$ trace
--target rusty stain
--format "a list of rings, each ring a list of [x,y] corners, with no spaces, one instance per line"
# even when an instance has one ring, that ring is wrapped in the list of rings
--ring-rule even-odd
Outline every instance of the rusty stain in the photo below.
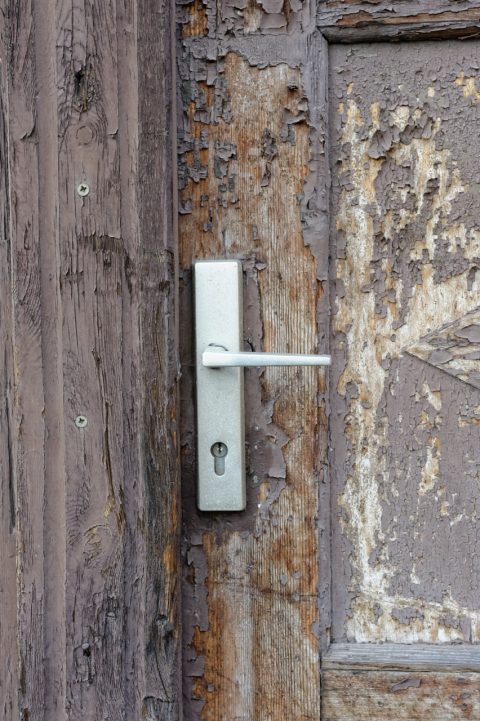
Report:
[[[203,0],[195,0],[187,6],[186,10],[187,16],[182,26],[182,37],[185,39],[189,38],[202,37],[207,34],[208,24],[207,10],[202,1]]]

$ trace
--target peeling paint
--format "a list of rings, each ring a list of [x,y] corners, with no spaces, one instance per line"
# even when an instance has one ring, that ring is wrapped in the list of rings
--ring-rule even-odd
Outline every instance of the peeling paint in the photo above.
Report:
[[[332,441],[337,488],[338,524],[334,533],[334,553],[348,557],[343,590],[338,581],[333,601],[345,610],[336,612],[336,637],[359,641],[432,642],[479,641],[478,576],[473,559],[464,561],[465,544],[475,547],[476,502],[478,495],[475,443],[472,434],[459,436],[454,407],[469,395],[460,387],[448,387],[445,372],[476,386],[478,370],[476,339],[479,287],[476,270],[480,248],[480,237],[469,213],[462,220],[461,206],[469,208],[476,176],[466,156],[458,152],[458,127],[479,128],[476,108],[461,98],[471,98],[470,85],[451,72],[442,74],[434,46],[412,45],[397,48],[359,45],[353,49],[333,48],[331,78],[336,110],[333,144],[336,232],[335,297],[333,324],[335,366],[333,370],[338,396],[332,402]],[[442,67],[455,69],[458,49],[442,47]],[[406,624],[398,621],[398,609],[417,609]],[[405,349],[436,368],[408,361]],[[477,51],[465,51],[466,67]],[[451,466],[457,464],[458,480],[452,475]],[[380,65],[388,70],[375,72]]]
[[[190,490],[185,497],[188,522],[185,550],[188,565],[185,584],[185,651],[189,718],[218,719],[226,708],[229,718],[249,719],[270,713],[274,718],[294,718],[300,698],[304,717],[318,717],[319,687],[318,590],[318,482],[316,431],[319,420],[318,400],[324,391],[324,373],[306,368],[250,369],[245,375],[248,471],[248,506],[245,514],[210,517],[197,513]],[[193,58],[183,67],[186,119],[180,145],[182,174],[180,220],[182,284],[189,299],[189,268],[194,257],[241,257],[244,269],[244,331],[246,348],[254,350],[315,352],[318,347],[316,323],[320,291],[316,258],[317,227],[307,234],[311,245],[304,244],[304,228],[320,210],[306,206],[315,191],[307,185],[312,174],[311,117],[301,70],[286,63],[258,69],[236,53],[230,52],[201,65]],[[184,448],[184,484],[195,483],[190,432]],[[191,349],[184,349],[184,390],[194,386],[188,372]],[[197,603],[201,608],[199,620],[195,616]],[[202,545],[190,546],[192,537]]]

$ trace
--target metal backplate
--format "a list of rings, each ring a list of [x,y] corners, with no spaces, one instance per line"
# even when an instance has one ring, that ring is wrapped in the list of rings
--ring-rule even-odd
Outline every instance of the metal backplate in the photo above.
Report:
[[[238,367],[214,368],[203,367],[201,354],[210,345],[220,346],[235,352],[242,350],[242,304],[243,288],[241,263],[233,260],[221,261],[196,261],[194,268],[195,294],[197,423],[197,462],[198,474],[197,503],[201,511],[239,511],[245,509],[245,458],[243,369]]]

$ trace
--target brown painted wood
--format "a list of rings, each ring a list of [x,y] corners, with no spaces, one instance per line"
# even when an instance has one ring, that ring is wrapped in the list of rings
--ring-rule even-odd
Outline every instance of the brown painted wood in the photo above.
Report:
[[[9,717],[23,719],[179,719],[180,709],[178,590],[178,475],[176,428],[176,297],[173,150],[172,6],[147,0],[131,3],[92,2],[88,6],[28,0],[9,4],[4,35],[9,52],[8,106],[9,204],[5,204],[6,180],[2,185],[2,224],[10,223],[13,312],[14,373],[9,352],[9,246],[2,242],[1,290],[2,356],[2,499],[2,557],[6,562],[2,601],[2,641],[5,657],[0,678]],[[89,183],[89,193],[81,198],[77,189],[81,182]],[[0,156],[5,169],[6,145],[0,134]],[[16,592],[13,577],[14,547],[17,551]],[[80,415],[88,420],[84,428],[74,422]]]
[[[472,673],[459,674],[453,673],[436,673],[380,671],[327,671],[322,674],[322,721],[331,721],[431,721],[471,721],[480,717],[480,675]]]
[[[317,5],[317,25],[328,39],[335,42],[348,43],[365,41],[454,38],[477,37],[480,33],[480,4],[476,0],[463,2],[452,2],[448,0],[404,0],[400,2],[362,2],[362,0],[349,0],[342,2],[335,0],[327,0]]]
[[[390,183],[381,172],[373,171],[375,163],[395,163],[397,149],[403,142],[394,140],[384,155],[373,153],[361,155],[373,134],[362,114],[365,107],[374,117],[378,107],[381,125],[385,107],[387,116],[397,105],[389,99],[399,87],[411,96],[402,98],[403,112],[412,112],[423,92],[431,98],[436,95],[444,99],[451,87],[454,98],[452,103],[463,127],[471,128],[470,143],[475,146],[474,132],[477,126],[476,107],[470,100],[470,87],[463,90],[467,77],[475,85],[478,51],[477,43],[424,43],[331,48],[331,86],[332,150],[333,186],[332,255],[336,259],[336,268],[345,268],[345,284],[340,283],[332,324],[335,335],[339,328],[338,317],[344,315],[346,333],[339,333],[338,342],[332,341],[334,360],[331,376],[332,387],[343,393],[339,384],[366,409],[381,407],[365,390],[374,374],[376,359],[369,363],[367,375],[360,371],[348,389],[352,378],[346,369],[359,348],[358,339],[366,339],[358,357],[380,359],[383,353],[371,354],[366,350],[371,339],[378,340],[381,334],[370,319],[381,315],[381,303],[372,302],[372,314],[363,314],[361,297],[367,298],[369,284],[357,286],[355,278],[361,265],[357,260],[368,243],[365,238],[372,238],[372,248],[380,238],[388,244],[396,233],[396,220],[388,231],[382,223],[395,204],[395,183]],[[467,645],[472,638],[476,641],[475,631],[465,633],[463,644],[442,644],[449,632],[436,633],[435,622],[418,610],[422,593],[419,588],[423,578],[427,597],[438,577],[435,564],[442,569],[448,565],[457,569],[475,559],[475,534],[456,548],[452,540],[441,551],[438,545],[443,537],[440,527],[442,517],[439,509],[430,516],[423,509],[418,512],[418,527],[427,516],[424,533],[417,527],[394,534],[392,527],[370,534],[376,541],[368,544],[369,532],[364,527],[356,542],[352,537],[340,553],[339,535],[334,525],[333,546],[336,550],[332,573],[336,575],[337,585],[345,567],[358,568],[354,559],[363,541],[369,550],[365,566],[377,575],[385,559],[394,565],[394,554],[384,548],[377,554],[376,542],[378,537],[401,539],[398,548],[406,550],[410,538],[434,540],[430,551],[419,551],[417,555],[426,565],[411,563],[412,583],[404,586],[405,597],[413,600],[410,608],[407,601],[402,609],[396,597],[391,627],[388,629],[388,609],[383,616],[381,594],[374,582],[365,584],[365,605],[360,600],[362,593],[352,580],[347,581],[350,604],[347,613],[348,631],[343,632],[334,618],[334,638],[392,640],[399,642],[376,645],[368,643],[334,643],[322,660],[322,718],[329,720],[356,721],[367,719],[382,721],[479,718],[480,709],[480,682],[478,645]],[[387,472],[384,477],[373,464],[364,463],[368,473],[360,480],[358,470],[368,455],[368,448],[381,424],[372,423],[373,432],[369,433],[361,413],[339,410],[332,391],[331,424],[334,450],[331,459],[332,490],[342,463],[335,469],[335,456],[344,438],[353,437],[358,430],[364,433],[364,443],[353,463],[350,454],[343,468],[352,486],[361,493],[366,475],[371,479],[382,479],[379,489],[391,485],[385,478],[392,479],[391,509],[400,522],[409,523],[414,517],[401,493],[408,485],[407,474],[397,473],[393,455],[388,450],[387,433],[380,444],[388,460]],[[413,410],[416,400],[408,385],[409,381],[420,383],[419,378],[436,390],[444,408],[449,409],[444,417],[462,428],[463,417],[446,398],[449,391],[455,399],[461,395],[466,377],[459,381],[460,389],[448,386],[449,374],[442,370],[444,381],[433,364],[434,354],[427,356],[434,371],[413,366],[409,372],[399,370],[400,392],[396,392],[395,383],[388,384],[388,395],[406,398],[403,417],[398,403],[388,425],[393,438],[416,427]],[[373,494],[364,493],[365,506],[355,493],[347,497],[335,491],[332,508],[347,535],[351,517],[358,518],[364,515],[372,523],[384,516],[384,508],[365,510]],[[465,176],[470,173],[468,159],[458,152],[458,131],[447,124],[451,116],[440,108],[434,116],[446,135],[442,149],[458,161],[459,172]],[[463,283],[452,295],[458,304],[455,315],[458,332],[463,330],[461,305],[471,303],[472,317],[478,304],[478,288],[471,293],[467,281],[468,270],[457,275]],[[413,229],[408,227],[406,204],[399,203],[402,215],[401,227],[401,248],[418,238],[423,242],[427,234],[418,226]],[[471,582],[472,590],[471,615],[478,613],[478,582],[469,573],[460,572],[458,581],[448,584],[454,598],[463,582]],[[446,210],[438,226],[432,247],[438,259],[442,251],[441,238],[446,236],[454,214]],[[415,448],[402,436],[398,456],[399,462],[415,467]],[[446,297],[448,284],[453,274],[439,274],[424,297],[431,298],[443,282],[442,292]],[[449,308],[453,302],[441,310],[439,319],[428,321],[431,330],[449,328]],[[461,457],[460,440],[455,437],[446,446],[443,462],[451,463],[456,453]],[[415,291],[420,310],[416,317],[423,319],[429,318],[428,302],[420,302],[422,282],[417,282]],[[442,61],[437,66],[443,87],[440,93],[437,88],[427,90],[434,77],[429,66],[432,62]],[[346,354],[348,361],[337,373],[336,366],[350,330],[353,341]],[[366,221],[364,237],[360,218],[368,197],[369,210],[374,208],[371,227]],[[397,325],[415,334],[414,313]],[[455,478],[465,485],[469,475],[458,463]],[[345,214],[338,213],[336,200],[345,188]],[[421,475],[414,475],[416,486],[415,504],[422,494]],[[390,289],[395,287],[396,268],[385,273]],[[422,272],[428,273],[430,259],[425,252],[420,265]],[[390,211],[376,210],[379,196],[387,201]],[[361,54],[375,59],[369,68],[358,62]],[[401,574],[398,565],[391,574],[391,591]],[[333,607],[338,619],[341,594],[334,594]],[[353,134],[339,133],[340,142],[334,140],[338,128],[348,126]],[[419,639],[434,641],[438,646],[407,642]],[[400,479],[401,492],[395,498],[395,476]],[[428,153],[425,166],[430,174],[434,165]],[[375,278],[367,259],[365,278]],[[420,167],[421,140],[417,147],[416,168]],[[468,408],[472,395],[469,387],[465,392]],[[359,332],[357,322],[363,318],[366,326]],[[452,480],[450,476],[446,486],[453,496]],[[389,300],[402,305],[393,291]],[[346,301],[351,303],[350,311],[342,311]],[[417,70],[414,81],[409,76],[414,66]],[[414,65],[414,52],[422,59]],[[367,621],[369,603],[374,610]],[[342,432],[334,423],[341,418]],[[338,149],[340,145],[344,154],[339,161]],[[356,216],[351,226],[344,220]],[[343,65],[338,61],[341,54],[346,59]],[[439,465],[439,478],[446,465]],[[353,288],[363,288],[356,297]],[[383,423],[388,414],[380,411]],[[351,123],[343,123],[348,113]],[[436,397],[432,394],[429,398],[435,405]],[[401,180],[407,187],[411,180]],[[335,230],[339,242],[335,247]],[[376,176],[370,183],[369,173]],[[469,70],[470,57],[474,68]],[[476,208],[475,197],[470,205]],[[356,619],[361,620],[353,631]],[[458,69],[465,65],[463,75]],[[409,341],[403,345],[409,351]],[[423,331],[417,334],[423,340]]]

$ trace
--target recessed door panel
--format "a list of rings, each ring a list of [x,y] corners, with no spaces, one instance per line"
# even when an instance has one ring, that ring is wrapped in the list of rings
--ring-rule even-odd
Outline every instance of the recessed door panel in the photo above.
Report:
[[[331,459],[333,546],[333,638],[337,641],[378,642],[480,642],[480,546],[478,517],[480,512],[480,272],[480,178],[478,156],[480,121],[479,43],[458,41],[338,46],[330,47],[330,101],[332,178],[332,294]]]

